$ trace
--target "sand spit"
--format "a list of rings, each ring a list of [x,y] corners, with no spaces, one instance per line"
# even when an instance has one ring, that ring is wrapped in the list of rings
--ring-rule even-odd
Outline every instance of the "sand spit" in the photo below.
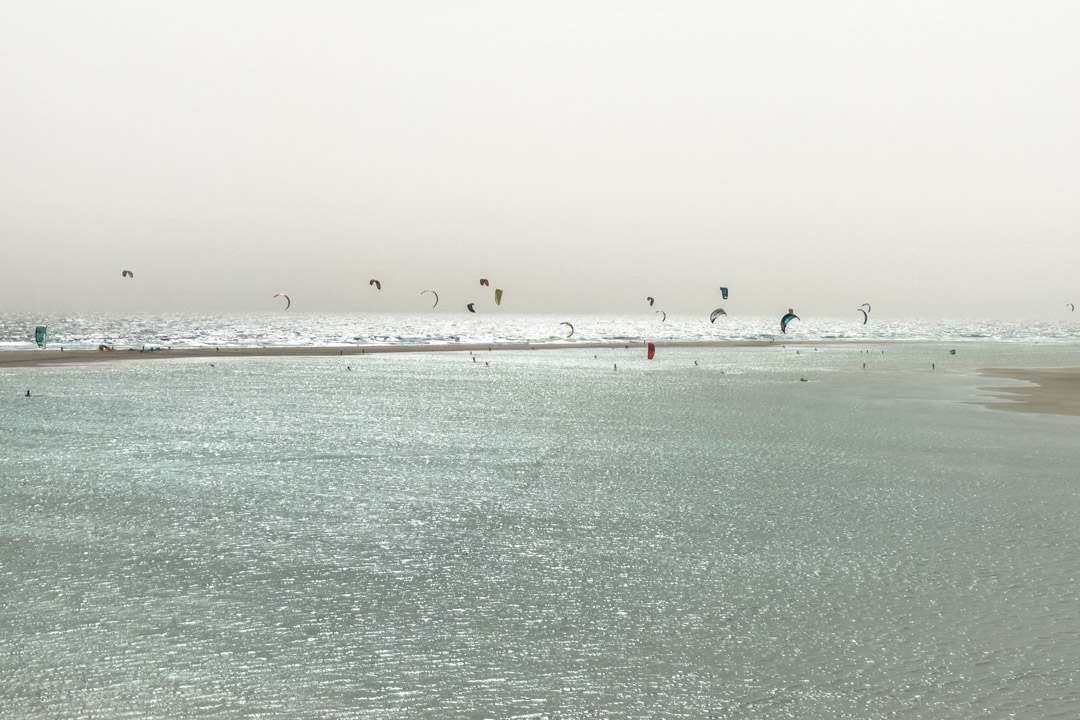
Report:
[[[288,357],[322,357],[388,353],[549,350],[598,349],[618,349],[639,348],[644,351],[646,342],[582,342],[578,343],[497,343],[361,346],[292,346],[228,348],[178,348],[91,350],[25,350],[0,352],[0,368],[29,367],[48,365],[136,360],[151,360],[185,358]],[[659,347],[762,347],[779,344],[771,341],[744,341],[654,342]]]
[[[1022,369],[1007,368],[1003,369],[984,369],[979,372],[987,377],[1004,378],[1026,382],[1031,385],[1002,387],[983,387],[978,389],[1014,402],[979,403],[991,409],[1018,412],[1066,415],[1080,415],[1080,368]]]

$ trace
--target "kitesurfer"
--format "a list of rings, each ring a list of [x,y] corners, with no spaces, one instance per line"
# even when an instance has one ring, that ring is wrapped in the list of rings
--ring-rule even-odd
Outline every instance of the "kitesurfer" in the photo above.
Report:
[[[31,393],[29,389],[26,392],[25,398],[26,397],[31,397]]]

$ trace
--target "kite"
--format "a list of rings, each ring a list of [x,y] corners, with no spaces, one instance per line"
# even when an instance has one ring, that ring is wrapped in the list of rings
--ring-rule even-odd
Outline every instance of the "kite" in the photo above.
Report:
[[[377,290],[381,290],[381,282],[375,279],[371,279],[370,281],[369,279],[369,286],[374,285],[375,286]]]
[[[425,290],[420,293],[422,295],[426,293],[430,293],[434,295],[435,299],[435,301],[432,307],[434,308],[438,303],[439,299],[437,293],[433,290]]]
[[[794,314],[793,309],[789,309],[788,313],[783,316],[780,322],[780,328],[782,332],[786,334],[786,328],[792,320],[802,320],[798,316]]]
[[[721,286],[720,289],[722,296],[723,299],[728,299],[728,296],[729,292],[727,287]]]
[[[133,272],[129,270],[123,270],[122,273],[122,277],[125,278],[129,278],[133,279]]]
[[[661,324],[662,323],[666,321],[666,314],[667,313],[662,310],[658,310],[655,312],[662,314]]]
[[[868,315],[867,311],[860,308],[857,308],[857,312],[861,312],[863,315],[863,324],[866,324],[868,320]]]
[[[568,338],[571,337],[574,333],[574,327],[571,323],[567,321],[564,321],[559,324],[561,325],[565,325],[569,327],[570,331],[569,335],[565,336]]]
[[[716,318],[722,315],[727,315],[726,311],[722,308],[716,308],[710,315],[710,322],[713,323],[715,322]]]
[[[288,310],[291,305],[291,300],[288,295],[282,293],[278,293],[273,296],[274,298],[281,297],[285,297],[286,301],[287,301],[287,305],[285,309]]]
[[[489,286],[489,280],[485,278],[480,278],[479,282],[481,286]]]
[[[467,306],[468,311],[472,313],[476,312],[474,308],[474,303],[468,303]]]
[[[650,306],[653,306],[654,302],[654,298],[652,297],[648,297],[646,298]]]

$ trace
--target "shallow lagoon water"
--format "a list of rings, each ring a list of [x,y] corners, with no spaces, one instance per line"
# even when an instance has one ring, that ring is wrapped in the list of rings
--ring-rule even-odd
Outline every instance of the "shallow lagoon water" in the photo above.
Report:
[[[974,404],[1010,382],[975,376],[981,366],[1080,366],[1080,347],[981,342],[949,355],[950,344],[918,343],[749,348],[663,348],[651,363],[640,349],[370,355],[362,357],[180,360],[1,370],[0,593],[5,642],[0,647],[0,716],[27,718],[124,717],[553,717],[873,718],[1072,717],[1080,711],[1077,570],[1070,540],[1080,518],[1078,418],[1000,412]]]

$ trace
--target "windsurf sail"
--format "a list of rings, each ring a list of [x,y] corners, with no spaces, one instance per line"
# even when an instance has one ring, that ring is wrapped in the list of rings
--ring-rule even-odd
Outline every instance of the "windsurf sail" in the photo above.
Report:
[[[47,340],[47,326],[41,325],[35,327],[35,340],[38,347],[45,348]]]
[[[494,293],[495,304],[500,306],[503,293],[503,289],[496,289]]]
[[[655,353],[655,343],[649,342],[647,346],[647,359],[654,359]]]

